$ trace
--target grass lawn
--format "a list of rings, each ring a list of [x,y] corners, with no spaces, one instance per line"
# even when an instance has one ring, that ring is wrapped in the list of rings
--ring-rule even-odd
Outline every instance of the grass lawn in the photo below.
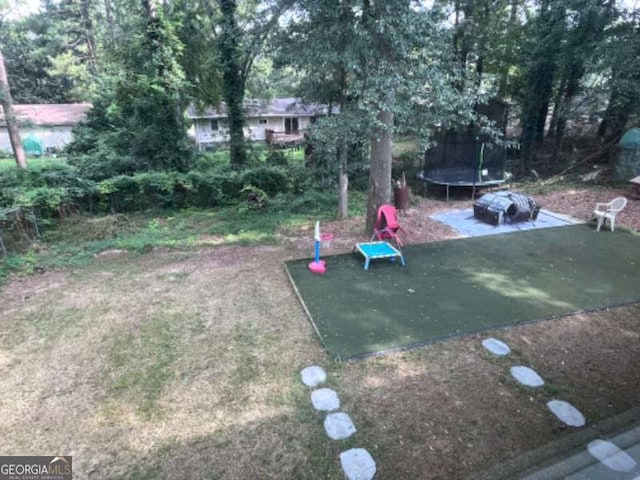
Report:
[[[403,248],[406,266],[384,259],[372,261],[368,271],[363,270],[363,257],[357,253],[327,257],[328,272],[321,276],[309,274],[306,260],[287,262],[287,270],[328,351],[338,358],[347,359],[510,325],[640,301],[640,273],[636,259],[640,257],[640,237],[620,230],[606,236],[595,235],[592,226],[580,225],[551,228],[414,245]]]
[[[438,343],[408,352],[347,363],[332,361],[321,346],[289,282],[282,262],[311,255],[308,219],[292,219],[288,225],[277,215],[260,223],[254,214],[221,210],[216,212],[184,212],[180,215],[128,217],[123,226],[112,216],[105,227],[81,220],[65,225],[66,233],[50,233],[49,246],[32,254],[34,265],[45,266],[44,272],[9,279],[0,291],[0,427],[4,455],[73,454],[74,479],[344,479],[337,455],[352,446],[369,449],[378,464],[378,479],[480,478],[478,473],[568,435],[544,408],[544,401],[559,395],[580,408],[591,423],[638,406],[640,395],[637,367],[640,362],[640,307],[633,306],[492,332],[510,344],[514,354],[509,360],[492,358],[481,348],[479,336]],[[313,364],[322,365],[329,373],[328,385],[339,394],[343,410],[351,415],[358,432],[346,441],[330,441],[323,430],[324,415],[312,410],[309,390],[300,383],[299,370]],[[549,384],[537,392],[517,387],[507,373],[512,362],[534,366]],[[40,261],[58,257],[64,267],[51,269]],[[345,223],[340,231],[349,236]]]
[[[41,168],[42,166],[56,164],[66,164],[66,159],[63,157],[27,157],[27,166],[34,168]],[[0,158],[0,171],[8,169],[16,168],[16,164],[15,160],[11,157]]]

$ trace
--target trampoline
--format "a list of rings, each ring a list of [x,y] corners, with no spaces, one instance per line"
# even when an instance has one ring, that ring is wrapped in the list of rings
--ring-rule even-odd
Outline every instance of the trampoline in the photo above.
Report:
[[[446,197],[448,202],[451,187],[472,187],[472,198],[475,198],[475,188],[498,186],[506,181],[504,169],[506,150],[502,147],[493,143],[486,136],[448,131],[437,139],[435,145],[425,152],[423,168],[418,177],[424,184],[424,192],[426,196],[428,183],[446,187]]]

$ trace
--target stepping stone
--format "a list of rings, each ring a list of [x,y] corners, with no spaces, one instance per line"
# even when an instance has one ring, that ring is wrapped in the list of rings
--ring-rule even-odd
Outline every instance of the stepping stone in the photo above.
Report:
[[[560,420],[567,425],[575,427],[581,427],[585,425],[586,421],[584,415],[579,410],[569,403],[565,401],[555,400],[547,402],[547,406],[552,413]]]
[[[312,392],[311,396],[311,400],[314,408],[319,411],[329,411],[336,410],[340,408],[340,402],[336,392],[333,390],[326,388],[322,388]]]
[[[511,368],[511,374],[517,381],[523,385],[530,387],[539,387],[545,384],[543,379],[532,369],[528,367],[524,366],[515,366]]]
[[[327,377],[326,372],[321,367],[317,366],[311,366],[307,367],[300,372],[302,378],[302,382],[307,386],[314,387],[325,382]]]
[[[345,413],[340,412],[338,413],[331,413],[326,416],[324,423],[325,430],[328,436],[333,440],[341,440],[349,437],[357,431],[349,415]]]
[[[367,450],[360,448],[354,448],[340,454],[340,461],[347,480],[372,480],[376,473],[376,463]]]
[[[633,458],[614,444],[610,442],[598,439],[593,441],[588,444],[588,450],[590,454],[604,464],[608,468],[617,472],[630,472],[636,467],[637,463]]]
[[[496,355],[501,356],[508,355],[511,351],[508,345],[497,339],[493,338],[488,338],[483,340],[482,344],[487,350]]]

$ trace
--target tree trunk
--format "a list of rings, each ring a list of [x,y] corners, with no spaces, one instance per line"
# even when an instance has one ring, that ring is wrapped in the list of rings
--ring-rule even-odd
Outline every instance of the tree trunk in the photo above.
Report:
[[[239,47],[242,34],[235,17],[237,5],[235,0],[219,0],[220,7],[222,14],[222,29],[220,37],[220,50],[222,65],[224,93],[226,104],[230,135],[230,163],[237,167],[243,166],[247,163],[244,136],[244,129],[245,123],[243,106],[244,94],[244,82],[242,76]]]
[[[622,135],[630,117],[633,107],[633,102],[627,99],[630,97],[621,94],[615,87],[611,93],[608,105],[601,123],[598,130],[598,137],[602,138],[605,144],[612,143]]]
[[[88,62],[89,64],[91,73],[95,74],[97,69],[96,68],[95,43],[95,38],[93,26],[90,13],[91,9],[91,0],[81,0],[81,15],[84,31],[86,45],[89,58]]]
[[[340,135],[337,151],[338,152],[339,174],[338,219],[343,220],[348,218],[348,188],[349,184],[348,173],[348,148],[349,142],[344,135]],[[342,115],[347,115],[347,90],[348,92],[347,77],[344,66],[339,64],[337,75],[340,88],[340,95],[339,110]]]
[[[111,1],[112,0],[104,0],[104,4],[105,18],[110,31],[111,33],[113,30],[114,26],[113,11],[113,7]]]
[[[9,84],[3,55],[0,49],[0,102],[3,108],[5,120],[16,163],[19,168],[26,169],[27,165],[24,151],[21,140],[11,97]]]
[[[547,137],[552,138],[557,137],[557,128],[562,111],[565,107],[563,100],[566,86],[566,73],[562,78],[553,101],[553,108],[548,131]]]
[[[338,219],[343,220],[348,218],[348,187],[349,183],[347,171],[347,150],[346,145],[343,144],[339,150],[338,154],[339,166],[339,194],[338,215]]]
[[[367,212],[365,232],[368,236],[372,233],[376,218],[378,208],[382,205],[390,202],[391,198],[392,137],[394,115],[391,111],[383,110],[378,114],[377,119],[380,124],[374,130],[371,143],[371,162],[369,176],[368,205]]]
[[[522,169],[524,174],[529,172],[534,157],[535,149],[543,143],[546,120],[553,91],[553,85],[558,65],[559,46],[561,43],[564,32],[565,9],[562,5],[554,4],[549,0],[542,0],[540,7],[540,14],[538,18],[537,42],[530,53],[533,60],[528,68],[525,77],[525,88],[528,93],[522,107],[521,118],[523,129],[521,141],[522,149]]]
[[[155,20],[157,19],[157,8],[155,2],[155,0],[142,0],[142,5],[147,15],[148,19]]]
[[[612,82],[612,86],[608,105],[598,131],[598,137],[602,138],[605,144],[611,143],[617,139],[622,135],[627,124],[636,107],[637,103],[636,96],[633,88],[640,80],[640,73],[634,73],[630,75],[620,75],[621,69],[618,68],[613,70]]]

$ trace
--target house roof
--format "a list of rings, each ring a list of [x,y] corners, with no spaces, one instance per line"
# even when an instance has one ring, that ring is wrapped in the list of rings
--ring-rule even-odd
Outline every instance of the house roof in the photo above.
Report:
[[[20,123],[30,123],[34,125],[41,125],[70,126],[75,125],[84,119],[86,114],[91,107],[91,104],[85,103],[76,103],[74,104],[14,104],[13,107],[17,118]],[[6,126],[4,113],[0,108],[0,126]]]
[[[251,99],[244,101],[245,116],[250,117],[254,117],[295,116],[307,116],[324,115],[328,113],[328,107],[325,105],[306,103],[298,98],[277,98],[269,100]],[[187,112],[188,118],[227,118],[226,103],[222,102],[217,108],[207,107],[203,109],[199,109],[194,105],[190,105]]]

